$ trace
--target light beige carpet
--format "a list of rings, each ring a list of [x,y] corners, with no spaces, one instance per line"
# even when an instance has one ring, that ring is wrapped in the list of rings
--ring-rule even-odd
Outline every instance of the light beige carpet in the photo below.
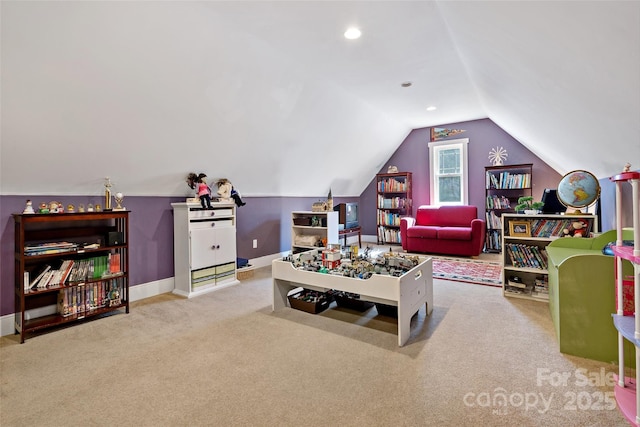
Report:
[[[611,384],[582,384],[580,374],[608,376],[616,370],[613,365],[560,354],[546,303],[503,298],[499,288],[447,281],[434,283],[434,312],[427,318],[423,307],[412,322],[412,335],[406,347],[397,347],[396,320],[376,315],[375,307],[364,314],[333,308],[316,316],[288,308],[272,313],[270,268],[257,269],[254,278],[235,286],[189,300],[166,294],[134,303],[130,314],[120,314],[32,337],[21,345],[15,335],[1,338],[1,366],[0,426],[302,426],[627,426],[617,409],[608,407]],[[564,383],[551,381],[566,376]]]

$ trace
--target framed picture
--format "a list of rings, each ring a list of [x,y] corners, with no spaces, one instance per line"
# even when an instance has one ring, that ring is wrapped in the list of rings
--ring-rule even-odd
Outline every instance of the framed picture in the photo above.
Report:
[[[530,225],[529,221],[510,221],[509,226],[510,236],[515,237],[531,237],[531,232]]]

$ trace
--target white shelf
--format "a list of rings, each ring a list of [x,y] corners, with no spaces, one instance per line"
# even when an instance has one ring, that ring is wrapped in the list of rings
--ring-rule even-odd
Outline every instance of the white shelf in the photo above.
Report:
[[[318,249],[317,242],[322,241],[322,239],[326,239],[327,244],[339,244],[339,227],[338,223],[339,217],[339,213],[335,211],[324,211],[320,212],[306,211],[293,211],[291,215],[291,249],[292,253],[299,252],[303,250]],[[296,225],[295,221],[308,222],[310,225]],[[314,220],[320,225],[311,225]],[[307,240],[302,242],[299,240]]]
[[[560,229],[563,221],[570,221],[578,219],[585,219],[591,222],[593,232],[597,232],[597,218],[593,215],[571,215],[571,216],[552,214],[529,215],[506,213],[502,215],[502,231],[503,283],[503,296],[508,297],[513,297],[545,302],[549,301],[549,294],[535,295],[528,293],[517,293],[509,291],[507,282],[510,276],[518,276],[532,289],[536,280],[541,280],[548,285],[548,272],[547,268],[548,262],[545,252],[547,245],[560,237],[556,235],[547,235],[544,227],[546,223],[555,230]],[[513,220],[522,223],[528,223],[528,235],[516,236],[511,235],[510,224]],[[514,254],[515,260],[511,260],[512,245],[521,245],[524,249],[519,258]],[[516,261],[527,265],[519,266],[512,263]],[[538,232],[546,235],[543,237],[539,237],[534,234]],[[533,267],[539,264],[545,268]],[[527,258],[528,254],[532,258]]]
[[[624,348],[621,338],[618,345],[619,369],[614,395],[620,411],[631,424],[635,426],[640,425],[637,411],[640,406],[640,396],[636,391],[636,385],[640,380],[640,372],[638,364],[640,357],[640,321],[637,317],[637,311],[640,307],[640,172],[626,172],[609,178],[616,184],[616,242],[618,246],[612,247],[616,264],[616,273],[617,313],[613,315],[613,323],[620,337],[630,341],[635,346],[636,378],[624,378],[624,372],[625,364]],[[628,183],[632,186],[632,194],[633,247],[622,246],[623,236],[622,211],[622,186]],[[634,286],[634,307],[636,311],[636,316],[624,316],[622,307],[623,303],[623,282],[622,263],[624,259],[632,263],[634,272],[633,278]]]

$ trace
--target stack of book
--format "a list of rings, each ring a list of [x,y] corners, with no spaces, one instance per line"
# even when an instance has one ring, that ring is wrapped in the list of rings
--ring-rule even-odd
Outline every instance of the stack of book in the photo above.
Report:
[[[48,243],[41,243],[30,245],[25,246],[24,251],[26,256],[31,256],[60,253],[74,251],[78,249],[78,244],[69,242],[52,242]]]

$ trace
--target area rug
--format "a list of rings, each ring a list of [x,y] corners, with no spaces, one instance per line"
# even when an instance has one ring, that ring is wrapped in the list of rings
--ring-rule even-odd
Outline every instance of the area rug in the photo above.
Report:
[[[502,267],[501,263],[492,261],[484,261],[473,259],[454,258],[433,256],[433,277],[439,279],[457,281],[491,286],[502,287]]]

